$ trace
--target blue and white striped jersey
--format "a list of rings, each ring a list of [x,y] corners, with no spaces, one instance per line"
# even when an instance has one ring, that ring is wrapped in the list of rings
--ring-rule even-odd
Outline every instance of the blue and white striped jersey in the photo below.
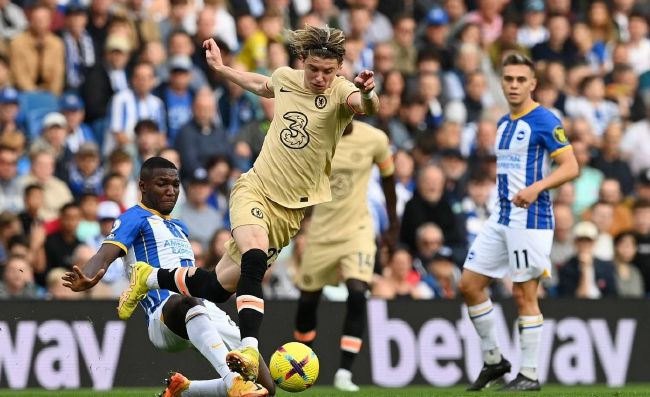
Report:
[[[115,221],[112,231],[102,243],[107,244],[113,244],[121,248],[127,254],[122,258],[127,274],[135,262],[142,261],[154,267],[167,269],[194,266],[194,255],[188,238],[188,228],[181,222],[140,204],[130,208]],[[172,292],[163,289],[149,291],[148,296],[140,302],[148,319],[156,309]]]
[[[514,206],[511,201],[517,192],[544,178],[549,172],[552,158],[570,147],[560,120],[547,109],[536,103],[532,108],[518,115],[507,115],[499,119],[495,146],[497,161],[497,180],[498,198],[495,210],[491,216],[492,220],[515,229],[553,229],[554,224],[551,199],[548,191],[542,192],[536,201],[526,209]]]

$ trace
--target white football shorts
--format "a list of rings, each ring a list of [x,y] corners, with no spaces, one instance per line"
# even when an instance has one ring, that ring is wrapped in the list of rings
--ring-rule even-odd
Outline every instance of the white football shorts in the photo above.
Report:
[[[148,328],[149,339],[156,348],[171,352],[176,352],[193,347],[192,343],[188,340],[184,339],[173,332],[165,325],[162,319],[162,309],[168,298],[161,303],[150,317]],[[220,309],[213,303],[204,299],[203,302],[208,312],[208,314],[229,350],[238,349],[241,343],[240,336],[240,331],[238,327],[225,312]]]
[[[492,278],[502,278],[509,274],[513,282],[523,282],[533,279],[551,277],[551,266],[550,255],[554,231],[550,229],[514,229],[492,220],[488,220],[470,248],[464,264],[464,268]]]

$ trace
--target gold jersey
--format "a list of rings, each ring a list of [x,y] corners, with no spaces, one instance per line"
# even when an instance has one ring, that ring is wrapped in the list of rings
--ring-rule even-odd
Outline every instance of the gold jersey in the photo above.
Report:
[[[278,69],[272,74],[269,89],[273,90],[275,97],[275,106],[274,117],[267,134],[260,154],[254,164],[251,174],[258,181],[262,191],[269,199],[287,208],[302,208],[331,200],[329,176],[331,171],[331,162],[338,142],[345,127],[352,119],[354,112],[348,103],[349,95],[358,90],[353,83],[342,77],[336,77],[329,88],[323,94],[315,94],[304,87],[304,71],[283,67]]]
[[[333,201],[315,206],[310,226],[308,230],[308,242],[330,242],[347,240],[357,233],[365,231],[372,235],[373,225],[368,206],[367,196],[369,180],[374,164],[378,165],[382,176],[392,175],[394,168],[388,138],[384,132],[363,122],[353,121],[353,129],[351,133],[343,136],[337,148],[333,161],[333,167],[330,179]]]

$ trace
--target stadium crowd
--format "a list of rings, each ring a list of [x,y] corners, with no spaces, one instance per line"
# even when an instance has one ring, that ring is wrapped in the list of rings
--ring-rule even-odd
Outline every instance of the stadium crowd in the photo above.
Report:
[[[224,253],[224,243],[229,237],[228,201],[230,187],[240,174],[248,170],[258,155],[273,113],[273,100],[250,95],[232,83],[222,82],[207,66],[201,42],[215,36],[227,64],[239,69],[269,74],[282,65],[300,66],[284,43],[283,29],[309,25],[339,27],[347,36],[342,74],[350,79],[363,69],[375,70],[381,109],[375,117],[359,118],[385,131],[393,146],[401,243],[391,252],[379,250],[372,295],[388,299],[447,299],[457,297],[457,284],[466,251],[492,210],[495,198],[497,122],[507,109],[498,78],[501,57],[513,50],[531,56],[537,66],[536,100],[561,118],[582,171],[578,179],[553,192],[556,227],[552,256],[554,274],[538,292],[545,297],[650,297],[650,3],[646,1],[494,0],[421,0],[399,1],[357,0],[58,0],[0,0],[0,298],[74,299],[88,296],[63,288],[60,276],[74,265],[84,265],[111,231],[116,217],[140,200],[137,179],[140,163],[155,154],[167,158],[179,167],[184,187],[173,214],[188,225],[198,267],[213,268]],[[299,294],[292,280],[304,249],[308,218],[289,249],[284,251],[265,279],[266,298],[295,299]],[[115,298],[128,283],[121,266],[112,266],[89,298]],[[369,206],[375,220],[378,239],[388,222],[377,174],[369,189]],[[493,296],[509,296],[508,282],[494,284]],[[331,300],[341,299],[343,289],[331,288],[324,293]]]

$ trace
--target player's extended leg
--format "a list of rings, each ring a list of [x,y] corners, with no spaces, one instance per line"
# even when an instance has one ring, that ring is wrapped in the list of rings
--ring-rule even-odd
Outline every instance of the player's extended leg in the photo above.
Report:
[[[368,285],[363,281],[355,279],[347,279],[346,284],[348,289],[347,308],[340,344],[341,354],[340,365],[334,377],[334,385],[337,389],[347,391],[358,391],[359,387],[352,382],[352,365],[360,350],[362,345],[362,337],[365,330],[366,322],[366,293],[368,289]]]
[[[469,316],[481,340],[481,348],[483,355],[484,365],[477,379],[468,389],[468,391],[477,391],[489,386],[495,381],[500,380],[502,376],[510,371],[511,367],[510,363],[502,357],[497,341],[494,315],[492,302],[486,292],[486,287],[491,283],[491,278],[476,272],[464,268],[459,285],[459,289],[463,295],[468,309]]]
[[[179,374],[172,374],[168,380],[167,395],[187,397],[209,395],[224,396],[264,396],[269,393],[265,388],[250,382],[246,382],[238,375],[228,369],[225,358],[228,351],[227,347],[218,331],[218,325],[211,317],[208,310],[199,299],[174,295],[167,300],[162,310],[162,316],[164,324],[177,335],[190,341],[212,365],[222,378],[216,379],[190,382],[187,378]]]
[[[242,348],[229,352],[226,359],[230,369],[241,374],[245,379],[254,381],[258,374],[259,358],[258,345],[259,331],[264,315],[264,304],[262,286],[262,280],[267,269],[267,254],[269,243],[267,231],[259,225],[243,225],[233,229],[233,238],[242,255],[241,266],[241,271],[236,291],[237,296],[236,301],[239,318],[239,323],[242,341]]]
[[[309,291],[302,290],[298,302],[298,308],[296,313],[294,339],[311,347],[317,335],[316,331],[317,319],[317,310],[323,290]]]
[[[521,365],[520,370],[516,378],[500,390],[518,391],[539,390],[541,389],[537,373],[539,345],[541,340],[543,325],[543,317],[539,307],[537,295],[539,280],[534,278],[533,280],[513,284],[513,296],[518,306],[519,316],[518,320],[521,354]]]
[[[118,314],[120,318],[126,320],[131,316],[139,301],[144,298],[149,290],[166,289],[191,297],[203,298],[216,303],[224,302],[234,293],[239,277],[240,268],[227,253],[222,257],[214,272],[194,267],[179,267],[171,269],[165,269],[155,268],[143,262],[137,262],[132,269],[129,288],[122,293],[118,307]]]

